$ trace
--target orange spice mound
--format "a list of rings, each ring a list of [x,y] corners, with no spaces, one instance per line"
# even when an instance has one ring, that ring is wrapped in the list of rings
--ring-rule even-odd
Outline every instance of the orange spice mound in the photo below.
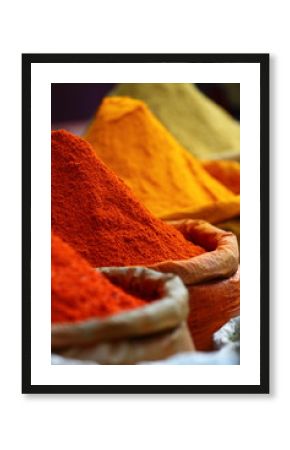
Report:
[[[183,148],[170,133],[151,112],[144,102],[126,97],[106,97],[101,104],[85,135],[85,139],[92,145],[96,153],[132,190],[135,196],[155,216],[164,220],[187,219],[202,219],[212,223],[218,223],[239,216],[240,210],[240,199],[214,178],[204,169],[200,161]]]
[[[235,194],[240,195],[240,164],[235,161],[226,161],[220,160],[214,161],[207,161],[203,162],[203,166],[208,173]]]
[[[129,188],[98,158],[90,145],[84,140],[64,130],[52,132],[52,228],[64,241],[68,243],[84,257],[93,267],[118,266],[147,265],[168,260],[179,260],[186,259],[205,253],[204,249],[185,240],[181,233],[172,226],[154,217],[135,197]]]
[[[102,318],[128,310],[146,305],[146,301],[135,297],[126,293],[118,287],[113,285],[104,275],[94,269],[67,244],[62,241],[59,237],[52,233],[51,289],[52,293],[51,315],[52,323],[76,322],[92,318]]]

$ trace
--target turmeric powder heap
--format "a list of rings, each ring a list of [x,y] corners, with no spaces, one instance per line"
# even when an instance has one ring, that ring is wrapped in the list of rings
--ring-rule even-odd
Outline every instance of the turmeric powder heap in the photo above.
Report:
[[[221,161],[204,161],[203,166],[209,174],[220,182],[225,186],[232,192],[238,195],[240,194],[240,164],[235,161],[225,161],[219,160]]]
[[[86,141],[63,130],[52,132],[52,209],[51,213],[53,231],[69,244],[94,267],[115,266],[149,265],[167,260],[177,260],[186,259],[202,254],[205,250],[189,242],[173,227],[152,216],[149,211],[141,205],[130,190],[96,155],[93,149]]]
[[[117,96],[125,96],[143,100],[163,124],[175,137],[183,147],[194,155],[202,159],[214,159],[223,157],[226,158],[230,155],[239,155],[240,143],[240,127],[238,122],[228,114],[225,110],[215,103],[200,91],[195,85],[183,83],[133,83],[117,85],[112,91],[110,95]]]
[[[52,233],[51,250],[51,290],[52,294],[51,301],[51,317],[52,323],[75,322],[92,318],[101,318],[146,305],[146,301],[128,294],[118,287],[114,285],[103,275],[94,269],[79,255],[67,244],[62,241],[58,236]]]
[[[143,102],[125,97],[107,97],[103,101],[85,136],[92,145],[97,155],[123,179],[142,203],[156,216],[163,219],[193,218],[202,219],[215,223],[226,220],[239,215],[239,197],[236,196],[204,170],[201,163],[182,147],[150,111]]]

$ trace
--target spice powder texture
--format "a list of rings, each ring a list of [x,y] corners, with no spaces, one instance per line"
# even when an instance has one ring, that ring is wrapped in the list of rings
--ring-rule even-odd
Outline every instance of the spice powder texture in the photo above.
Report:
[[[131,83],[129,84],[120,84],[115,87],[110,94],[113,96],[124,96],[142,100],[147,104],[150,109],[183,146],[195,156],[200,158],[213,159],[217,156],[221,157],[231,153],[239,154],[240,146],[240,125],[233,117],[199,90],[195,85],[188,83]]]
[[[225,186],[233,193],[239,195],[240,193],[240,163],[233,161],[222,161],[224,160],[216,161],[203,161],[203,167],[207,170],[210,175],[216,179]]]
[[[75,322],[93,318],[102,318],[128,310],[146,305],[145,301],[128,294],[118,287],[113,285],[104,275],[94,269],[79,255],[67,244],[62,241],[58,236],[52,233],[51,248],[51,285],[52,297],[51,302],[52,313],[51,317],[53,323]]]
[[[77,251],[94,267],[117,266],[148,265],[167,260],[183,260],[202,254],[205,250],[187,241],[173,226],[169,225],[154,217],[135,197],[129,188],[98,158],[90,145],[84,140],[64,130],[52,131],[52,230]]]
[[[156,216],[162,219],[178,219],[187,218],[202,219],[215,223],[233,218],[239,215],[240,199],[207,172],[203,167],[200,161],[183,148],[151,112],[144,102],[125,97],[108,97],[103,100],[84,138],[89,141],[100,158],[123,179],[142,203]]]

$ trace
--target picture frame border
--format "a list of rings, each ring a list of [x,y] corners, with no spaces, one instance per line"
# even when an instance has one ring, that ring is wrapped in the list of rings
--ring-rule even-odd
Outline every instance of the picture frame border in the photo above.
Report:
[[[148,54],[107,54],[33,53],[22,54],[22,393],[45,394],[259,394],[268,394],[270,381],[269,366],[269,288],[269,190],[270,186],[269,179],[269,65],[270,55],[266,53],[244,53]],[[260,63],[260,235],[260,385],[254,385],[31,385],[31,378],[31,67],[32,63],[118,63],[122,64],[131,63]]]

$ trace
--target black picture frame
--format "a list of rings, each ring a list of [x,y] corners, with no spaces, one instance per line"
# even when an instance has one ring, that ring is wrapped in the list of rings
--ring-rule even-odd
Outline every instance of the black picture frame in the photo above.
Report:
[[[227,54],[22,54],[22,393],[45,394],[65,393],[86,394],[231,394],[269,393],[269,58],[269,54],[236,54]],[[260,231],[260,332],[260,384],[254,385],[130,385],[31,385],[31,378],[31,67],[32,63],[118,63],[122,64],[133,63],[255,63],[260,65],[260,216],[261,220]]]

